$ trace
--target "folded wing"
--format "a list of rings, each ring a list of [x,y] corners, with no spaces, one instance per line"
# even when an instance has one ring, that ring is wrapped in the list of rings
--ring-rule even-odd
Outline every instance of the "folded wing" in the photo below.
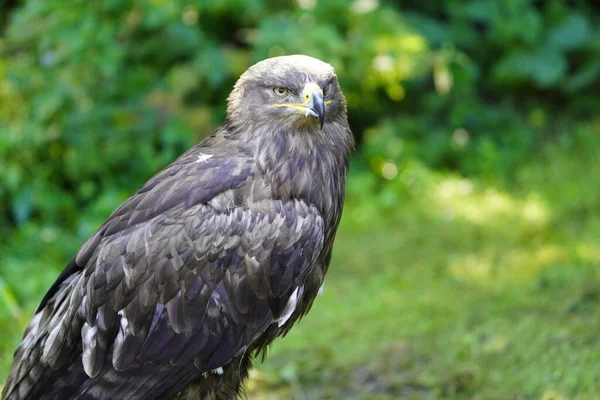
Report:
[[[230,190],[241,190],[253,177],[248,160],[216,157],[197,162],[193,153],[187,153],[177,167],[168,168],[152,180],[115,212],[97,233],[82,248],[47,295],[29,326],[15,360],[5,391],[6,398],[52,398],[57,392],[65,399],[85,392],[92,398],[151,398],[184,386],[202,373],[218,368],[248,349],[254,340],[272,324],[280,320],[292,293],[297,294],[305,276],[313,266],[323,247],[324,222],[315,208],[303,202],[262,199],[259,204],[239,205],[216,209],[210,205],[210,200]]]

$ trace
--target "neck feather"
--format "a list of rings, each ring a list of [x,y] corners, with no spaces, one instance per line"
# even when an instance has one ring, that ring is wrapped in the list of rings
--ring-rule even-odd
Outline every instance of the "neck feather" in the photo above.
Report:
[[[282,129],[265,129],[261,132],[257,132],[256,139],[255,157],[258,165],[269,182],[276,198],[287,199],[296,198],[315,205],[326,219],[331,219],[330,223],[338,224],[345,195],[345,182],[348,169],[348,157],[353,145],[352,137],[346,123],[339,123],[331,122],[326,124],[322,130],[300,131],[289,132]]]

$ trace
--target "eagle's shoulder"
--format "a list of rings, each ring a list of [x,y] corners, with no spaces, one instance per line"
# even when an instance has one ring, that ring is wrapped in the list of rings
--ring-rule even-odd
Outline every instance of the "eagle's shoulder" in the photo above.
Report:
[[[93,235],[85,242],[48,291],[40,303],[38,310],[42,309],[56,292],[63,281],[69,276],[87,265],[93,253],[103,238],[129,230],[134,230],[141,224],[146,223],[167,212],[181,213],[198,203],[207,203],[219,198],[221,194],[251,181],[256,173],[252,156],[239,147],[228,146],[221,141],[211,142],[221,130],[217,130],[206,140],[186,152],[173,162],[152,177],[114,211]]]
[[[145,222],[165,212],[176,208],[182,210],[187,209],[199,203],[206,203],[219,194],[223,192],[237,187],[253,177],[254,163],[253,158],[241,152],[229,151],[219,148],[196,146],[146,182],[141,188],[118,208],[114,211],[101,228],[102,233],[109,235],[141,222]]]

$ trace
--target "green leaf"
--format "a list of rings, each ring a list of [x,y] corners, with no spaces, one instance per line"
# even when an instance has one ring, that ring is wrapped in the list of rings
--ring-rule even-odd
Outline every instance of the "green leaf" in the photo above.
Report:
[[[592,36],[593,38],[589,19],[584,15],[580,13],[571,13],[558,25],[551,29],[548,33],[546,42],[546,46],[554,47],[564,50],[571,50],[583,47],[588,44],[588,42]]]
[[[32,188],[27,188],[20,191],[13,199],[12,206],[13,216],[15,220],[18,224],[22,224],[28,220],[32,214],[33,192]]]
[[[462,6],[464,15],[473,20],[474,21],[488,23],[498,20],[500,16],[500,6],[499,2],[492,0],[473,0]]]
[[[577,92],[585,89],[594,83],[600,81],[600,59],[594,59],[585,64],[584,66],[577,70],[575,72],[569,79],[566,85],[566,90],[572,93],[576,93]]]
[[[494,69],[493,74],[495,80],[501,84],[530,84],[542,88],[546,88],[557,85],[564,76],[567,70],[567,61],[564,55],[556,49],[552,48],[542,48],[531,51],[523,50],[515,50],[508,54],[505,58],[501,59]]]

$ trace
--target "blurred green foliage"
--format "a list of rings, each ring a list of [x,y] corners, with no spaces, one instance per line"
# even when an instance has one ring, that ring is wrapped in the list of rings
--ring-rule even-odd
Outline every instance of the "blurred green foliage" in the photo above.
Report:
[[[400,241],[412,241],[415,248],[421,245],[420,236],[437,236],[437,225],[422,213],[433,208],[431,190],[449,177],[464,177],[507,188],[507,195],[467,197],[475,209],[499,202],[507,207],[539,210],[534,202],[511,200],[525,170],[551,183],[539,187],[565,215],[587,215],[598,203],[599,192],[586,189],[581,177],[595,179],[588,169],[578,168],[576,177],[564,172],[579,162],[573,152],[595,147],[599,129],[581,124],[597,116],[600,100],[600,6],[591,0],[451,0],[442,2],[367,0],[125,0],[87,1],[5,1],[0,20],[0,323],[8,327],[0,331],[0,382],[26,320],[65,262],[116,206],[149,177],[210,132],[224,120],[226,97],[236,79],[250,64],[270,56],[303,53],[323,59],[335,66],[348,101],[350,121],[359,143],[349,188],[350,203],[340,237],[358,241],[367,225]],[[452,246],[488,246],[491,258],[517,244],[503,237],[495,251],[496,235],[484,240],[477,229],[441,247],[438,260],[420,254],[432,275],[450,254]],[[553,176],[541,163],[528,167],[531,158],[550,145],[557,157],[543,159],[548,163],[565,158]],[[398,244],[388,239],[383,247],[372,242],[366,252],[388,251],[391,264]],[[340,243],[339,264],[358,257]],[[527,241],[532,228],[519,225],[521,241]],[[464,184],[447,183],[446,190],[464,190]],[[365,256],[359,268],[375,268]],[[464,218],[489,218],[489,212],[473,217],[465,211]],[[394,214],[405,203],[410,211]],[[433,287],[446,286],[445,281],[433,281]],[[411,233],[398,236],[402,226]],[[543,224],[544,234],[555,228]]]

